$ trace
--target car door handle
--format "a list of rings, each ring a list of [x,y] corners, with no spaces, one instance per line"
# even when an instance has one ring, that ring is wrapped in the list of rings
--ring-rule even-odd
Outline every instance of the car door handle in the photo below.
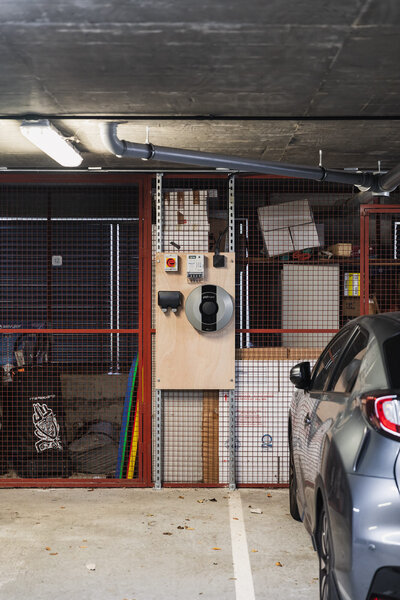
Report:
[[[311,423],[311,418],[309,413],[307,413],[304,420],[304,425],[310,425]]]

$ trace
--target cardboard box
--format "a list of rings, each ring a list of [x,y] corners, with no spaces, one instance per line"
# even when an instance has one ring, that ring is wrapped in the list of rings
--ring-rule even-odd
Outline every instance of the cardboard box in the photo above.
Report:
[[[292,226],[289,228],[293,243],[294,250],[296,251],[315,247],[319,247],[320,243],[317,229],[315,223],[310,223],[296,226]]]
[[[251,361],[236,362],[236,388],[235,395],[237,420],[236,425],[236,477],[238,483],[247,484],[288,483],[289,471],[287,448],[287,417],[294,389],[290,381],[290,370],[298,361],[281,360]],[[220,483],[226,483],[228,479],[229,431],[229,402],[227,393],[220,391],[219,396],[219,422],[220,458],[219,479]],[[312,366],[315,361],[310,361]]]
[[[356,297],[360,295],[360,273],[344,273],[344,296]]]
[[[334,256],[343,257],[350,257],[352,253],[352,244],[350,243],[337,243],[339,244],[332,245],[328,247],[328,251],[332,253]]]
[[[292,239],[289,228],[285,228],[283,229],[278,229],[270,231],[263,232],[264,238],[264,242],[267,250],[270,257],[289,253],[293,252],[294,248]]]
[[[279,369],[280,361],[270,360],[256,360],[252,361],[236,361],[236,388],[235,392],[236,414],[236,475],[238,483],[260,483],[276,481],[278,455],[281,446],[274,428],[282,427],[282,435],[286,435],[287,425],[282,419],[282,406],[279,400]],[[219,391],[219,483],[228,483],[229,439],[229,398],[227,392]],[[268,445],[269,435],[273,438],[272,442],[273,446]],[[272,456],[275,462],[274,468],[271,463]],[[282,443],[282,448],[287,446]]]
[[[354,317],[360,316],[360,297],[343,297],[342,312],[343,316]],[[375,296],[369,299],[369,314],[371,315],[379,313],[379,307]]]
[[[259,222],[263,237],[265,246],[270,257],[289,253],[309,248],[319,247],[320,243],[318,233],[309,204],[308,200],[302,200],[283,204],[271,205],[258,208],[258,212]]]
[[[264,206],[258,208],[258,215],[261,228],[263,232],[273,231],[271,230],[286,228],[312,222],[313,218],[308,199],[297,201]]]

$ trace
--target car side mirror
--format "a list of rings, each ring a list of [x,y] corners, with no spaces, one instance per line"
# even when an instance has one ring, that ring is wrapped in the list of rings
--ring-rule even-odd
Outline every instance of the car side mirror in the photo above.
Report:
[[[310,385],[311,381],[311,370],[309,362],[302,362],[291,368],[290,374],[290,380],[296,388],[301,389],[308,389]]]

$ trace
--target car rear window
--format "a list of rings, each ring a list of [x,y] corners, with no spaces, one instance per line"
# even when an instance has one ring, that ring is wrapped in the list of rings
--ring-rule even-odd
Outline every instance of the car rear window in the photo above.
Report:
[[[385,360],[389,377],[391,387],[396,388],[400,388],[400,366],[399,362],[400,356],[400,333],[386,340],[383,345]]]

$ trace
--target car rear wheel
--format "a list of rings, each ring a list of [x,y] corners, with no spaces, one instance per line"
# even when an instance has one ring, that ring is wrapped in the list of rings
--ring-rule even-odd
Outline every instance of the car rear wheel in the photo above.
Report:
[[[292,449],[290,441],[289,448],[290,448],[289,455],[289,501],[290,513],[293,519],[299,521],[301,520],[296,498],[297,494],[297,484]]]
[[[320,600],[337,600],[338,596],[334,582],[332,570],[333,566],[332,541],[330,527],[327,514],[325,508],[323,507],[320,514],[319,521],[317,542],[318,544],[319,570]]]

